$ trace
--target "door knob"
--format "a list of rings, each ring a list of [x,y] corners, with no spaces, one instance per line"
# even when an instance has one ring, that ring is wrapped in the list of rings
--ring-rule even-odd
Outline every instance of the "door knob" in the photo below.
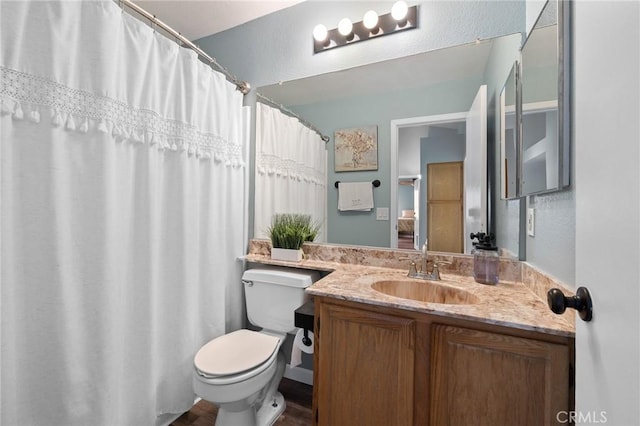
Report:
[[[566,308],[572,308],[578,311],[581,319],[587,322],[591,321],[593,314],[592,300],[589,291],[584,287],[579,287],[576,292],[575,296],[566,297],[559,288],[552,288],[547,293],[547,299],[549,308],[556,314],[561,314],[565,312]]]

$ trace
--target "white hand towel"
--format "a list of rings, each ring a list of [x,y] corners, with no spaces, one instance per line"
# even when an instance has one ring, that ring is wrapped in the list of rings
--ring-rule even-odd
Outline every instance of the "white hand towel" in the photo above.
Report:
[[[373,197],[373,188],[371,182],[358,182],[344,183],[340,182],[338,185],[338,211],[370,211],[374,208]]]

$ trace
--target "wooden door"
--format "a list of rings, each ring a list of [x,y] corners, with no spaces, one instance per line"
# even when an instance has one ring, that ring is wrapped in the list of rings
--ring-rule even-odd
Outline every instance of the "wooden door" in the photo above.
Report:
[[[561,424],[566,418],[558,414],[570,411],[569,388],[569,373],[570,355],[568,346],[524,338],[445,325],[434,325],[432,336],[430,425],[435,426],[489,426],[504,425],[533,426]]]
[[[571,140],[575,154],[575,202],[563,205],[559,199],[545,207],[550,210],[559,204],[558,222],[571,219],[570,211],[564,209],[575,204],[575,282],[571,283],[574,288],[582,286],[588,288],[593,299],[594,318],[590,323],[576,318],[576,416],[579,424],[636,425],[640,423],[640,362],[640,348],[638,344],[640,317],[638,306],[640,282],[640,243],[640,171],[638,164],[640,153],[639,99],[640,83],[640,2],[576,2],[564,6],[572,9],[572,78],[573,108],[570,121],[573,133]],[[588,234],[595,229],[606,230],[596,245]],[[604,138],[617,141],[615,150],[603,143]],[[571,257],[570,246],[560,253]],[[546,234],[547,241],[553,242],[553,236]],[[552,249],[564,247],[559,241]],[[610,127],[602,123],[616,123]],[[625,49],[620,49],[621,43],[625,43]],[[599,39],[598,34],[608,36]]]
[[[463,231],[463,198],[464,194],[463,185],[463,162],[448,162],[427,164],[427,227],[428,249],[434,251],[462,253],[464,248]]]
[[[320,323],[316,325],[317,334],[315,363],[317,370],[314,378],[315,408],[315,424],[331,426],[375,425],[389,425],[400,426],[413,424],[415,320],[407,318],[323,303],[318,308]]]
[[[487,85],[482,85],[479,89],[468,113],[466,124],[466,149],[464,165],[464,207],[466,211],[464,215],[463,235],[468,235],[472,232],[487,232],[487,110]],[[473,247],[471,239],[467,237],[464,241],[466,254],[470,254]]]

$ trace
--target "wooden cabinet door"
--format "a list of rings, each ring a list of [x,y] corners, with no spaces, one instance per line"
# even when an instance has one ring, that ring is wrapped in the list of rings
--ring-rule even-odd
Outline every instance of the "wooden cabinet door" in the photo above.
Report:
[[[318,368],[314,384],[317,401],[316,408],[316,424],[330,426],[376,425],[393,426],[413,425],[415,321],[411,319],[323,303],[319,310],[319,337],[316,344]]]
[[[566,415],[557,417],[559,412],[569,411],[569,348],[563,345],[445,325],[436,325],[432,327],[431,385],[430,424],[434,426],[491,426],[502,425],[535,426],[561,424],[558,420],[566,420]]]

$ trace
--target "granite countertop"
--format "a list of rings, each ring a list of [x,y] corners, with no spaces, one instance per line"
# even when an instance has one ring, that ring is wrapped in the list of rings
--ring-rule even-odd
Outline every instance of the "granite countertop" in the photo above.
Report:
[[[496,285],[478,284],[473,278],[473,256],[436,253],[429,253],[430,258],[450,262],[439,270],[442,280],[434,282],[448,293],[453,293],[455,302],[458,294],[474,303],[432,303],[392,296],[373,289],[372,284],[381,281],[416,281],[427,286],[434,281],[412,279],[407,277],[409,260],[418,261],[420,256],[417,252],[324,244],[304,244],[305,259],[299,262],[291,262],[270,259],[270,242],[263,240],[251,240],[248,254],[243,258],[248,262],[322,271],[327,274],[305,290],[310,295],[337,299],[474,321],[561,336],[573,337],[575,333],[575,312],[569,308],[563,315],[556,315],[547,307],[546,292],[549,287],[561,284],[540,273],[532,273],[532,269],[517,261],[501,260],[500,271],[500,282]]]
[[[418,280],[407,278],[407,269],[396,269],[388,267],[366,266],[328,261],[306,259],[300,262],[274,261],[268,255],[252,253],[244,257],[245,261],[258,263],[324,271],[330,273],[306,289],[307,294],[393,308],[463,319],[562,336],[574,337],[575,325],[564,316],[559,316],[552,313],[544,301],[521,283],[516,281],[502,281],[496,285],[484,285],[475,282],[472,276],[441,273],[442,280],[435,283],[448,289],[461,289],[470,294],[463,293],[472,298],[475,303],[467,304],[431,303],[391,296],[375,290],[370,286],[379,281],[418,281],[428,286],[430,281]]]

